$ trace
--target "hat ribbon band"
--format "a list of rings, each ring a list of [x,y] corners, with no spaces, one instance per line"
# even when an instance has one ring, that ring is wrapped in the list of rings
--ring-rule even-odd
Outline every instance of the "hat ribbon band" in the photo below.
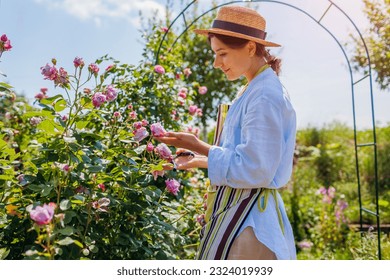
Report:
[[[263,40],[266,38],[266,34],[267,33],[262,30],[247,26],[234,23],[220,20],[214,20],[212,27],[212,28],[216,28],[223,29],[227,31],[230,31],[253,37],[259,38]]]

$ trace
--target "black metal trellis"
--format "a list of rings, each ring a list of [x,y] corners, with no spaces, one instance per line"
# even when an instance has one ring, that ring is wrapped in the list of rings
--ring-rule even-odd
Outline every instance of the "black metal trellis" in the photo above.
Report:
[[[178,20],[179,18],[183,18],[185,28],[177,37],[172,45],[173,48],[179,38],[191,28],[195,22],[208,13],[222,6],[238,3],[243,3],[262,2],[273,3],[287,6],[300,12],[309,17],[319,25],[333,38],[340,48],[347,62],[350,76],[352,99],[354,134],[355,160],[356,166],[356,172],[358,188],[360,223],[360,231],[363,232],[363,212],[376,217],[378,253],[378,259],[381,259],[381,230],[380,225],[379,202],[378,176],[377,155],[377,146],[375,122],[374,105],[372,85],[372,75],[370,58],[367,46],[359,29],[350,17],[338,6],[332,0],[327,0],[330,4],[318,20],[310,14],[302,9],[286,2],[270,0],[249,0],[227,1],[212,8],[203,13],[192,21],[193,22],[188,23],[185,17],[185,12],[197,1],[194,0],[185,7],[172,22],[168,28],[169,31]],[[321,23],[324,18],[332,7],[340,11],[344,16],[353,26],[360,38],[364,46],[368,64],[368,74],[356,81],[354,81],[352,67],[345,50],[341,43],[333,33]],[[369,86],[371,107],[372,129],[372,142],[366,143],[358,143],[357,134],[355,96],[355,86],[367,78],[369,78]],[[358,150],[363,147],[373,147],[374,167],[375,191],[375,211],[370,210],[362,205],[362,198]],[[162,45],[166,38],[168,32],[164,35],[157,50],[155,64],[158,64],[159,56]]]

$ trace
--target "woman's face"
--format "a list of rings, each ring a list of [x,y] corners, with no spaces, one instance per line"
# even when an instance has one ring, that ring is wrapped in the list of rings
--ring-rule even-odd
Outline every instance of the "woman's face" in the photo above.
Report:
[[[242,48],[236,49],[231,48],[223,43],[222,41],[215,37],[211,37],[210,41],[211,47],[215,54],[214,65],[213,63],[214,68],[220,68],[225,74],[228,80],[232,81],[237,79],[241,77],[242,75],[246,76],[252,65],[252,60],[250,54],[250,50],[249,43]]]

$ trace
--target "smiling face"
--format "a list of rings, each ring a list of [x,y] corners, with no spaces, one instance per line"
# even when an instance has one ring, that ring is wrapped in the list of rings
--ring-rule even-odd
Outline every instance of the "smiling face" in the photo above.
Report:
[[[213,66],[216,68],[220,68],[225,74],[228,80],[232,81],[237,79],[244,75],[248,80],[253,68],[253,56],[255,49],[253,51],[253,47],[256,48],[254,44],[247,43],[241,47],[237,48],[233,48],[227,45],[216,37],[211,37],[210,40],[211,47],[215,55]]]

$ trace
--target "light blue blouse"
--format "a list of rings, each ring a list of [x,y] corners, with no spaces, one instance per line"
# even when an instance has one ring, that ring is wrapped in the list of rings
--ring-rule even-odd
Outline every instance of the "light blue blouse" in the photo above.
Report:
[[[277,189],[286,185],[291,176],[296,132],[296,115],[288,96],[284,91],[279,79],[272,69],[268,68],[253,79],[242,96],[235,100],[228,112],[223,128],[219,146],[211,146],[208,157],[208,173],[211,184],[218,186],[225,185],[235,188],[264,188]],[[276,198],[269,194],[266,211],[261,212],[257,207],[253,207],[243,225],[240,232],[247,226],[253,227],[256,237],[265,245],[275,252],[278,259],[296,259],[294,239],[281,197],[278,193]],[[276,206],[278,206],[283,219],[284,233],[279,222]]]

